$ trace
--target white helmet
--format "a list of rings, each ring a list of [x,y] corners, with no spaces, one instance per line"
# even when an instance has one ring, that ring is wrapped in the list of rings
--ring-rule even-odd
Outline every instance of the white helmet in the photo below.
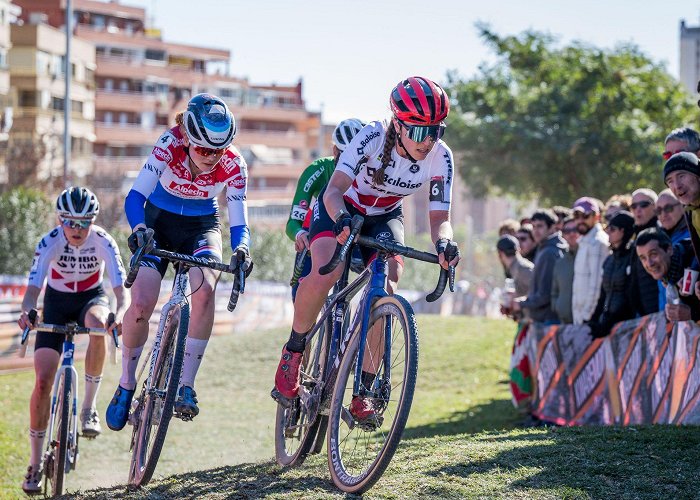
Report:
[[[82,218],[94,218],[99,212],[99,203],[95,194],[87,188],[79,187],[72,187],[63,191],[58,197],[56,203],[56,208],[59,216],[63,217]]]
[[[184,128],[189,139],[194,145],[212,149],[226,149],[231,143],[236,133],[236,125],[234,117],[223,100],[210,94],[196,94],[191,98],[183,117]]]
[[[346,147],[351,141],[354,136],[365,126],[365,123],[358,119],[354,118],[350,118],[342,121],[338,124],[333,133],[332,138],[334,144],[340,151],[344,151]]]

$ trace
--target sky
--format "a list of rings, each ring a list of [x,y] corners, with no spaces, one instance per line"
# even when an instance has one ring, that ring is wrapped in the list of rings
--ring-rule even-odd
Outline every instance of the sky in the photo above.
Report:
[[[562,44],[577,40],[602,48],[613,48],[617,43],[632,42],[656,62],[664,63],[671,74],[678,77],[680,20],[691,26],[700,25],[700,2],[676,0],[590,0],[586,1],[502,0],[425,0],[361,0],[347,1],[325,0],[119,0],[122,4],[144,7],[152,25],[162,29],[164,41],[227,49],[232,52],[231,73],[257,84],[293,84],[303,78],[303,96],[310,110],[323,112],[323,121],[330,124],[352,116],[365,120],[381,119],[389,114],[388,95],[397,82],[408,76],[421,75],[445,83],[447,71],[455,71],[464,78],[475,75],[481,62],[494,62],[494,56],[477,36],[476,21],[486,22],[500,35],[514,35],[530,28],[559,36]]]

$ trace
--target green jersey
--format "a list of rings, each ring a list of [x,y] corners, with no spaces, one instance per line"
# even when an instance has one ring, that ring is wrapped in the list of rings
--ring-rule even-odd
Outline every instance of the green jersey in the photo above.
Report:
[[[288,237],[294,241],[297,233],[302,227],[304,221],[311,206],[312,199],[317,198],[321,190],[326,186],[332,175],[335,167],[333,157],[323,157],[310,164],[304,171],[300,177],[293,200],[289,218],[286,227],[286,233]]]

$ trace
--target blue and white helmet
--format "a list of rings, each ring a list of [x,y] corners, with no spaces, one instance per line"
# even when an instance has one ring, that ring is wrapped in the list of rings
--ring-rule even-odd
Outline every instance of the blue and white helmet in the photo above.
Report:
[[[341,151],[343,151],[353,138],[365,125],[365,123],[358,119],[354,118],[346,119],[340,122],[335,129],[332,135],[333,144]]]
[[[100,207],[96,195],[88,189],[83,187],[70,187],[62,192],[58,197],[56,203],[56,209],[59,216],[71,218],[94,218],[99,212]]]
[[[185,131],[191,143],[198,146],[214,149],[226,149],[231,143],[236,133],[236,125],[234,117],[222,99],[210,94],[202,93],[191,97],[183,117],[183,123]]]

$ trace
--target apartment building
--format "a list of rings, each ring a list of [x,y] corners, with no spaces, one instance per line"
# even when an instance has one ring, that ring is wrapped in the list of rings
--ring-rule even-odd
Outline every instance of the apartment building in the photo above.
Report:
[[[63,155],[66,39],[63,31],[45,24],[46,16],[32,14],[23,25],[13,24],[10,31],[11,47],[8,53],[10,84],[16,99],[11,119],[12,126],[9,132],[7,153],[8,179],[11,183],[30,180],[56,187],[63,186]],[[92,44],[74,39],[71,50],[71,100],[70,157],[71,177],[74,182],[81,182],[93,169],[92,144],[95,139],[94,123],[95,113],[95,54]]]
[[[8,136],[8,132],[12,119],[12,102],[10,92],[10,78],[8,66],[8,53],[11,47],[10,30],[10,19],[13,14],[9,0],[0,0],[0,185],[7,182],[7,167],[5,162],[6,158]]]
[[[693,27],[687,26],[685,20],[681,20],[680,25],[680,42],[679,47],[680,51],[679,78],[691,95],[695,96],[697,92],[697,86],[700,79],[700,27]]]
[[[93,46],[96,59],[95,82],[96,86],[95,107],[94,175],[91,180],[103,190],[120,190],[140,168],[156,140],[165,128],[173,125],[175,114],[184,109],[190,96],[200,92],[210,92],[222,97],[230,107],[237,121],[239,133],[234,141],[249,162],[251,177],[249,196],[251,218],[277,225],[284,223],[298,175],[314,157],[330,152],[330,139],[319,139],[320,114],[307,111],[302,95],[302,81],[292,85],[256,85],[230,74],[230,50],[194,46],[163,41],[157,29],[147,27],[145,9],[125,5],[115,1],[73,0],[75,38]],[[22,18],[26,20],[35,12],[44,13],[50,25],[59,28],[64,25],[64,0],[14,0],[22,9]]]

